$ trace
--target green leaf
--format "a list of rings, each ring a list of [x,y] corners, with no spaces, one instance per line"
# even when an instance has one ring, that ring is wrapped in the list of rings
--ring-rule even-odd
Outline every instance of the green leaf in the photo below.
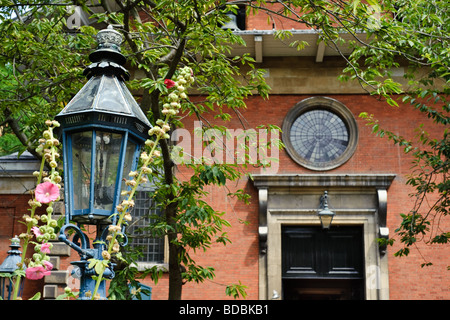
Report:
[[[40,300],[41,296],[41,294],[42,293],[38,292],[28,300]]]
[[[87,261],[91,261],[90,262],[88,266],[89,269],[95,268],[94,267],[97,263],[99,260],[95,259],[90,259]]]

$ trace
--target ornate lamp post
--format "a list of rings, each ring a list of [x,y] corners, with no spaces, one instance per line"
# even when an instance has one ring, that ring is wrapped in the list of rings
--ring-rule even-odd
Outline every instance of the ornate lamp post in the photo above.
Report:
[[[119,50],[123,37],[110,26],[97,34],[98,49],[89,55],[92,64],[85,69],[84,74],[89,80],[84,86],[55,118],[61,124],[63,148],[65,197],[66,224],[62,227],[59,238],[79,253],[81,260],[71,263],[79,267],[80,285],[80,299],[90,299],[88,292],[92,292],[96,281],[91,278],[96,275],[95,270],[88,268],[90,258],[102,259],[101,253],[104,249],[109,225],[116,223],[116,207],[121,201],[121,189],[125,188],[123,176],[136,169],[141,147],[148,137],[148,131],[152,126],[123,82],[129,79],[129,74],[123,66],[126,60]],[[97,237],[90,249],[89,238],[80,230],[80,225],[95,225],[97,229]],[[104,281],[98,291],[102,298],[107,297]],[[114,278],[113,265],[103,275],[107,278]],[[70,241],[67,234],[70,229],[75,232],[74,238]]]
[[[328,195],[327,191],[325,191],[323,197],[322,195],[320,201],[320,205],[321,209],[318,212],[318,213],[321,223],[323,229],[329,229],[331,225],[335,213],[329,209],[328,204]]]
[[[0,266],[0,274],[4,274],[4,276],[0,276],[0,297],[4,300],[10,300],[14,290],[14,286],[13,284],[14,278],[12,275],[18,268],[17,264],[21,262],[20,240],[16,235],[11,241],[10,249],[7,253],[8,255]],[[24,284],[24,280],[22,280],[18,296],[21,296]]]

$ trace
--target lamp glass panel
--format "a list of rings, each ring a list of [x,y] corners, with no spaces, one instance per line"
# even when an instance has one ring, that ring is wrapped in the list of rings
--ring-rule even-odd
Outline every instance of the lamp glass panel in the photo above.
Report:
[[[117,177],[119,170],[119,164],[120,154],[123,136],[122,134],[107,132],[97,131],[95,139],[95,173],[94,204],[94,209],[112,210],[114,202],[115,190]]]
[[[132,178],[128,176],[131,171],[137,170],[136,169],[135,157],[137,145],[129,139],[126,148],[123,171],[123,176],[121,188],[122,191],[126,190],[130,187],[127,187],[124,181]],[[125,197],[125,195],[120,197],[122,201]]]
[[[90,188],[91,178],[91,163],[92,139],[93,131],[86,131],[84,132],[74,133],[72,136],[72,157],[73,197],[73,206],[75,210],[85,209],[89,209]]]
[[[65,108],[64,113],[72,113],[91,109],[99,87],[101,78],[97,77],[92,77],[76,95],[70,102],[66,109]]]
[[[331,224],[333,217],[333,215],[320,215],[320,217],[323,229],[324,228],[329,228]]]
[[[108,76],[103,76],[102,80],[102,84],[97,95],[96,109],[100,110],[104,110],[108,112],[116,113],[131,114],[119,87],[119,82],[116,77]]]
[[[124,95],[124,97],[126,101],[126,103],[130,108],[133,114],[135,114],[137,118],[146,123],[147,119],[147,118],[145,114],[142,110],[139,105],[134,98],[124,82],[119,82],[119,84]]]

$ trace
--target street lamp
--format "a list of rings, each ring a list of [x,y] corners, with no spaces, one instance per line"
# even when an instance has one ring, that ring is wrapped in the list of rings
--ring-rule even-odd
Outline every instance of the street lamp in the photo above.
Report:
[[[20,244],[20,240],[16,235],[11,241],[10,249],[7,253],[8,255],[0,266],[0,295],[3,300],[10,300],[14,290],[14,278],[16,278],[12,276],[13,272],[18,269],[18,263],[21,263],[22,258],[21,257]],[[21,296],[24,284],[24,281],[21,281],[18,295]]]
[[[328,204],[328,195],[327,191],[324,191],[324,195],[320,197],[320,210],[318,211],[318,215],[320,219],[321,223],[323,229],[329,229],[331,225],[335,213],[329,209]]]
[[[89,80],[84,86],[55,118],[61,124],[63,147],[64,179],[66,223],[61,230],[59,239],[69,245],[80,254],[81,261],[71,263],[79,267],[80,283],[80,299],[89,299],[89,291],[93,292],[95,282],[91,277],[96,275],[95,270],[88,268],[88,258],[102,259],[101,253],[104,249],[109,225],[117,222],[116,206],[122,201],[121,190],[126,188],[123,176],[136,169],[138,163],[140,150],[146,139],[151,125],[128,89],[124,82],[129,79],[129,73],[123,66],[126,60],[119,50],[123,39],[121,34],[110,26],[97,34],[98,48],[88,56],[92,64],[85,69],[84,74]],[[94,248],[90,249],[88,237],[81,231],[79,225],[95,225],[97,229],[97,237],[92,244]],[[106,278],[114,278],[113,266],[103,274]],[[106,291],[103,282],[98,292],[102,298],[106,298]],[[72,242],[66,234],[70,230],[75,233]]]

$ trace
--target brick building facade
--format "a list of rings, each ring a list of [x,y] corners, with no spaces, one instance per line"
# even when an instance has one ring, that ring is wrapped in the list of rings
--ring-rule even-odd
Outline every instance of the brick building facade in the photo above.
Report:
[[[266,79],[272,90],[269,98],[251,97],[247,100],[247,109],[241,111],[250,129],[263,124],[273,124],[294,131],[293,123],[308,111],[325,110],[337,115],[345,124],[347,136],[345,150],[353,143],[352,149],[344,159],[338,147],[335,158],[319,155],[314,159],[311,154],[295,155],[295,144],[273,155],[279,158],[271,170],[264,172],[257,168],[250,169],[254,175],[254,181],[244,178],[223,188],[212,188],[206,200],[218,210],[226,212],[225,218],[233,225],[226,230],[232,243],[225,246],[216,244],[208,252],[195,254],[198,264],[215,267],[215,279],[201,284],[187,283],[183,288],[183,299],[225,299],[225,285],[240,282],[247,286],[248,299],[293,299],[306,298],[341,299],[345,298],[407,300],[414,299],[445,300],[450,298],[448,271],[450,246],[432,246],[419,242],[408,257],[394,258],[393,254],[398,248],[398,238],[394,247],[379,248],[376,238],[385,236],[397,238],[394,231],[401,222],[399,214],[408,212],[412,206],[412,199],[407,195],[412,191],[405,183],[411,167],[411,157],[387,140],[375,136],[359,115],[362,111],[375,115],[382,126],[407,138],[414,139],[418,124],[424,123],[432,130],[433,124],[419,112],[404,104],[395,109],[364,92],[357,83],[343,83],[336,80],[343,67],[343,61],[332,50],[317,42],[317,34],[307,29],[293,31],[293,37],[310,42],[310,46],[299,52],[278,40],[274,40],[272,30],[258,31],[253,29],[266,29],[266,18],[250,17],[247,22],[247,31],[240,31],[247,44],[247,48],[234,48],[236,53],[248,52],[254,56],[260,68],[266,69]],[[21,231],[17,221],[28,208],[26,191],[32,187],[33,160],[28,163],[25,171],[8,168],[1,177],[0,234],[0,262],[5,258],[9,239]],[[44,298],[52,298],[67,284],[76,287],[78,281],[70,276],[70,262],[78,259],[77,253],[61,247],[55,258],[55,275],[25,290],[25,297],[38,287],[42,287]],[[336,212],[330,230],[321,230],[317,211],[324,191],[328,191],[330,207]],[[152,299],[166,299],[168,290],[167,273],[156,286],[147,279],[142,282],[152,287]],[[251,196],[251,203],[247,205],[226,196],[228,192],[244,188]],[[192,133],[196,119],[184,118],[185,129]],[[180,180],[189,177],[189,172],[180,166],[176,171]],[[224,124],[231,129],[242,128],[238,119]],[[433,263],[430,267],[420,268],[424,258]],[[284,143],[296,136],[280,136]],[[318,254],[312,248],[321,248],[326,254]],[[403,71],[399,68],[394,71],[401,79]],[[330,269],[323,271],[321,264],[328,264]],[[441,220],[442,227],[448,226],[448,222]],[[167,261],[158,261],[163,268]],[[301,158],[310,160],[306,165]]]

